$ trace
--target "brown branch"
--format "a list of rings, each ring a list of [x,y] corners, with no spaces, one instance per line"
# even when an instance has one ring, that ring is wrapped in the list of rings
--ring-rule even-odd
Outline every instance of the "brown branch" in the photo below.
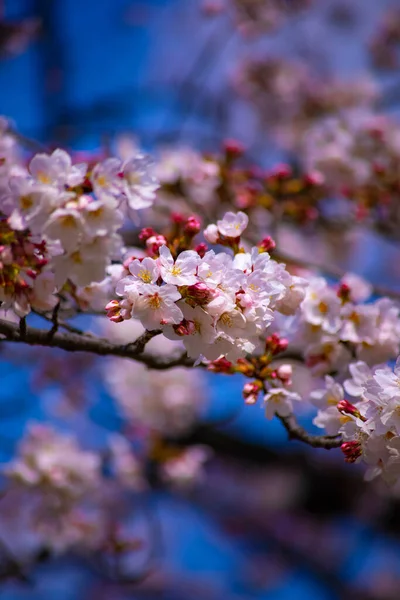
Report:
[[[145,347],[150,340],[159,335],[162,334],[162,330],[156,330],[150,331],[146,330],[142,335],[133,342],[131,342],[125,345],[125,348],[128,350],[134,346],[136,353],[140,354],[144,351]]]
[[[343,440],[341,436],[314,435],[307,432],[297,421],[294,415],[286,417],[277,416],[282,423],[288,433],[289,440],[297,440],[307,444],[315,448],[322,448],[328,450],[342,446]]]
[[[115,344],[104,338],[67,332],[69,333],[56,332],[49,338],[49,331],[30,327],[26,327],[26,331],[22,335],[19,327],[13,323],[0,319],[0,335],[5,336],[0,342],[6,341],[48,347],[59,348],[71,352],[83,351],[102,356],[115,356],[132,359],[142,363],[153,369],[163,370],[178,366],[193,366],[194,361],[188,358],[185,352],[177,356],[165,357],[143,353],[146,343],[152,338],[158,335],[159,331],[146,332],[134,342],[127,345]]]
[[[58,302],[55,306],[53,310],[52,315],[50,319],[52,323],[52,326],[48,333],[49,340],[50,339],[52,339],[57,331],[58,331],[59,326],[58,315],[60,308],[60,302]]]
[[[59,328],[65,329],[67,331],[80,335],[92,336],[92,332],[86,332],[78,328],[63,320],[57,319],[57,323]],[[53,317],[41,312],[31,308],[32,313],[36,314],[48,322],[53,323]]]

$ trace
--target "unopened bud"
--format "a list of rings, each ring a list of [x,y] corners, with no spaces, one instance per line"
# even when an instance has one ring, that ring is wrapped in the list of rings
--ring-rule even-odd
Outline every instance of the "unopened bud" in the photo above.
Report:
[[[266,338],[266,350],[270,352],[275,355],[286,350],[288,346],[289,342],[286,338],[281,338],[275,333]]]
[[[176,224],[181,224],[184,222],[185,218],[182,214],[177,212],[173,212],[171,215],[171,221]]]
[[[338,403],[337,407],[339,411],[340,412],[344,414],[349,414],[356,417],[356,418],[360,418],[365,421],[365,417],[362,417],[359,411],[355,405],[351,404],[348,400],[344,399]]]
[[[210,362],[208,366],[208,370],[218,373],[232,374],[234,371],[233,366],[232,368],[232,363],[225,358],[226,357],[222,357],[220,358]]]
[[[188,297],[194,300],[199,304],[203,304],[207,303],[214,294],[212,290],[203,282],[199,282],[187,287],[187,293]]]
[[[270,252],[275,249],[276,245],[275,241],[272,239],[273,238],[269,236],[265,238],[257,245],[259,249],[265,252]]]
[[[344,302],[346,302],[350,301],[351,293],[351,289],[349,285],[345,283],[341,283],[337,292],[337,296]]]
[[[193,216],[189,216],[191,217],[188,217],[187,221],[184,227],[184,233],[190,236],[194,236],[199,233],[201,229],[201,225],[200,221],[197,217]]]
[[[139,234],[139,238],[140,240],[145,242],[151,237],[156,235],[156,232],[150,227],[146,228],[143,228]]]
[[[149,252],[153,255],[157,254],[159,248],[162,246],[167,244],[167,242],[166,238],[162,235],[155,235],[153,236],[152,236],[146,240],[146,246]]]
[[[212,244],[216,244],[218,242],[219,238],[219,231],[217,225],[213,224],[209,224],[204,231],[204,236],[207,241]]]
[[[242,394],[246,404],[255,404],[257,401],[260,391],[261,387],[259,382],[249,382],[244,385]]]
[[[281,163],[283,164],[278,164],[275,168],[270,171],[267,177],[269,179],[286,179],[292,175],[292,169],[289,164]]]
[[[208,247],[206,243],[203,242],[203,243],[198,244],[195,248],[195,250],[200,257],[202,259],[208,250]]]
[[[195,333],[195,325],[193,321],[188,320],[184,319],[182,322],[177,325],[173,325],[174,330],[177,335],[182,336],[191,335]]]
[[[277,375],[277,376],[282,382],[283,383],[287,385],[290,385],[293,371],[292,366],[293,365],[287,364],[283,364],[278,367],[276,371]]]
[[[237,158],[243,155],[244,151],[244,147],[242,143],[237,140],[233,139],[228,139],[224,141],[224,149],[227,156],[227,157],[232,159]]]
[[[105,307],[107,317],[113,322],[122,322],[123,318],[121,314],[120,304],[118,300],[111,300]]]
[[[353,463],[361,456],[362,452],[361,446],[359,442],[355,441],[351,441],[349,442],[345,442],[341,445],[341,449],[345,457],[345,461],[349,463]]]
[[[320,186],[324,184],[325,180],[324,176],[321,172],[317,171],[312,171],[307,173],[304,177],[304,181],[307,185],[314,186]]]

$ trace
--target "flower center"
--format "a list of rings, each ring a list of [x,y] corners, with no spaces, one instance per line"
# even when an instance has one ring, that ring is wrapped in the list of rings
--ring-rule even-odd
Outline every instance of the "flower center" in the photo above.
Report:
[[[220,318],[223,324],[229,327],[232,327],[233,323],[233,321],[229,314],[227,313],[223,313]]]
[[[329,308],[327,304],[325,302],[321,301],[318,306],[318,310],[319,310],[321,314],[326,314],[328,312]]]
[[[154,310],[159,309],[161,305],[161,300],[158,293],[155,293],[149,300],[149,306]]]
[[[97,219],[101,217],[102,217],[104,210],[103,212],[103,207],[99,207],[98,209],[94,210],[88,212],[88,217],[90,218]]]
[[[151,275],[150,271],[147,269],[141,269],[138,273],[138,277],[145,283],[151,283],[152,278]]]
[[[99,186],[104,187],[107,185],[107,177],[106,179],[105,175],[101,175],[97,177],[97,182]]]
[[[81,255],[79,251],[76,251],[70,255],[70,257],[73,263],[78,264],[82,264],[82,259]]]
[[[31,195],[25,195],[20,197],[20,206],[22,210],[26,210],[30,209],[33,205],[33,199]]]
[[[37,177],[37,178],[40,182],[44,184],[48,184],[52,182],[51,181],[50,177],[43,172],[38,172]]]
[[[171,274],[174,276],[176,276],[180,275],[182,271],[181,268],[175,265],[174,265],[171,270]]]
[[[68,228],[72,228],[76,226],[76,222],[74,217],[71,215],[67,215],[62,218],[61,226]]]

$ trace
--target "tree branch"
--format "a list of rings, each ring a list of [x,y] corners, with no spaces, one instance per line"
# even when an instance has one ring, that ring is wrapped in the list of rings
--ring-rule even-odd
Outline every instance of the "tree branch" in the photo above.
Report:
[[[146,332],[134,342],[124,345],[112,343],[106,339],[94,336],[80,335],[70,332],[66,333],[56,332],[50,338],[49,330],[45,330],[28,327],[22,334],[19,327],[13,323],[0,319],[0,335],[5,336],[0,342],[6,341],[48,347],[59,348],[69,352],[76,352],[81,351],[103,356],[107,355],[133,359],[153,369],[164,370],[178,366],[193,366],[194,361],[187,357],[186,353],[171,357],[157,356],[143,353],[145,346],[149,340],[159,334],[159,331]]]
[[[290,440],[294,439],[305,443],[315,448],[323,448],[328,450],[340,447],[344,441],[340,435],[336,436],[318,435],[309,434],[297,421],[294,415],[286,417],[277,416],[282,423],[288,433],[289,439]]]

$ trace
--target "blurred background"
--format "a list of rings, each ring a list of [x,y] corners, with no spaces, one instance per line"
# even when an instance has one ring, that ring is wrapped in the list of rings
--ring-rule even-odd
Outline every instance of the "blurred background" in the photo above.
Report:
[[[395,116],[400,106],[400,85],[397,52],[400,39],[400,15],[389,50],[377,37],[398,3],[372,0],[283,0],[265,3],[270,8],[261,15],[254,2],[235,0],[0,0],[0,113],[11,119],[28,150],[59,147],[86,153],[136,143],[154,154],[170,146],[216,153],[226,138],[239,139],[251,161],[268,169],[278,162],[292,161],[297,145],[290,132],[303,125],[290,107],[293,81],[305,67],[320,86],[339,80],[352,90],[361,89],[371,105]],[[279,422],[267,422],[259,407],[242,407],[241,380],[209,374],[201,380],[209,399],[202,420],[191,434],[192,442],[210,445],[213,454],[201,482],[188,492],[156,486],[146,493],[137,526],[152,547],[151,574],[121,586],[69,555],[37,566],[28,582],[0,581],[0,596],[8,600],[107,600],[131,598],[195,599],[326,600],[356,599],[397,600],[400,596],[400,499],[378,484],[364,484],[361,469],[344,463],[340,452],[317,451],[288,440]],[[110,432],[121,430],[121,418],[100,377],[107,363],[87,358],[87,365],[61,353],[13,349],[0,355],[0,462],[9,460],[28,420],[48,418],[63,423],[94,446],[100,447]],[[376,283],[400,287],[397,245],[372,231],[356,230],[344,235],[333,232],[314,233],[309,240],[318,259],[365,276]],[[272,69],[285,60],[293,69],[281,85],[272,86],[268,77],[258,75],[259,64]],[[301,256],[306,233],[282,226],[279,240]],[[0,539],[7,527],[11,508],[6,505],[0,518]],[[312,430],[312,414],[305,409],[301,421]],[[83,404],[90,421],[80,417]],[[318,110],[309,110],[311,121]]]

